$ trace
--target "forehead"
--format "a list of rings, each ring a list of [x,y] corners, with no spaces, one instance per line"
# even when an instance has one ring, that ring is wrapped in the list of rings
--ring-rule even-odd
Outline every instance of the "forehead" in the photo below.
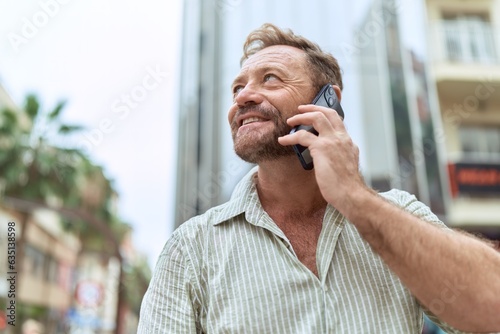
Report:
[[[292,69],[303,68],[306,64],[306,53],[302,50],[291,46],[281,45],[274,45],[263,49],[248,58],[243,64],[240,71],[241,74],[253,69],[258,68],[277,66]]]

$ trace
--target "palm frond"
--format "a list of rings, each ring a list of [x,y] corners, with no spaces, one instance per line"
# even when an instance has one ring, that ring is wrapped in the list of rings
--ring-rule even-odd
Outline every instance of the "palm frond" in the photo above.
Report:
[[[32,94],[31,94],[27,96],[25,106],[25,110],[30,119],[33,121],[38,115],[40,107],[40,104],[36,96]]]
[[[84,128],[83,126],[75,125],[65,125],[65,124],[59,126],[58,133],[66,135],[67,134],[71,134],[75,132],[83,130]]]
[[[62,101],[58,103],[52,112],[51,111],[48,115],[49,120],[53,120],[57,118],[58,117],[65,106],[66,105],[66,101]]]

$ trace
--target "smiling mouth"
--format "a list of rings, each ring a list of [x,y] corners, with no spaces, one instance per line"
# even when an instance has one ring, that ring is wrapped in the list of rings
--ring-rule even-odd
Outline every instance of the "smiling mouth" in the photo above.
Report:
[[[242,126],[253,123],[258,122],[263,122],[268,120],[262,118],[256,117],[250,117],[248,118],[243,120],[241,126]]]

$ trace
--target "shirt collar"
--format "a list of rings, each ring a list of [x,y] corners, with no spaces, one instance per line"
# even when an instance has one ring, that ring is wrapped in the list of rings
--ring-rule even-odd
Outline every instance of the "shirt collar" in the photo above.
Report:
[[[222,205],[215,208],[216,212],[213,216],[213,225],[218,225],[233,218],[242,214],[245,214],[245,220],[250,223],[257,226],[262,225],[261,218],[265,212],[261,205],[258,194],[255,182],[255,178],[258,170],[258,166],[255,166],[244,176],[236,186],[229,201]],[[333,217],[337,210],[328,203],[326,210],[325,217]],[[341,227],[345,221],[342,215],[336,223],[340,224]]]
[[[217,212],[214,216],[213,225],[217,225],[246,212],[247,221],[251,222],[251,223],[256,221],[248,214],[256,210],[259,212],[264,212],[260,206],[260,203],[254,180],[258,167],[256,166],[246,174],[236,186],[229,201],[223,205],[216,208]]]

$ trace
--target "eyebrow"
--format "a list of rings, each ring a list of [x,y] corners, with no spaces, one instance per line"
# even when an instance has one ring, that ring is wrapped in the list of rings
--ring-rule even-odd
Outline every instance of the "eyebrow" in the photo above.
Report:
[[[235,85],[236,83],[242,81],[244,76],[245,75],[239,74],[232,82],[230,86],[231,90]]]

